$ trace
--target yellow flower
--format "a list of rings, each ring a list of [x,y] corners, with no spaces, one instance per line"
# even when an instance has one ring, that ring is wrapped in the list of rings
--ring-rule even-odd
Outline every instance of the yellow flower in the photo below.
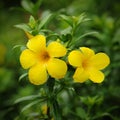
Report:
[[[47,108],[48,110],[47,104],[44,104],[41,108],[43,114],[47,114]]]
[[[74,81],[77,82],[83,83],[84,82],[88,79],[89,79],[95,83],[101,83],[104,79],[104,75],[100,70],[104,69],[110,62],[110,60],[108,56],[104,53],[99,53],[95,54],[93,50],[86,47],[80,47],[80,50],[74,50],[69,54],[68,59],[69,62],[72,66],[77,67],[77,68],[73,76]]]
[[[46,48],[46,40],[45,36],[41,35],[38,35],[33,37],[28,41],[27,46],[28,49],[26,49],[21,53],[20,58],[20,62],[22,66],[24,69],[28,69],[29,68],[28,76],[31,83],[36,84],[34,85],[39,85],[45,83],[47,80],[47,71],[51,77],[58,79],[63,78],[67,71],[67,67],[66,63],[62,60],[61,60],[56,57],[60,57],[65,56],[65,55],[67,51],[65,47],[61,44],[57,42],[51,42]]]

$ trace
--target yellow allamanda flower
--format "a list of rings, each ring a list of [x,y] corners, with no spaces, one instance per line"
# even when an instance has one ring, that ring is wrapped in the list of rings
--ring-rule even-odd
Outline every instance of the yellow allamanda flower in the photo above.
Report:
[[[47,104],[44,104],[41,108],[43,114],[47,114],[47,108],[48,110]]]
[[[83,83],[84,82],[88,79],[89,79],[95,83],[101,83],[104,79],[104,75],[100,70],[104,69],[110,62],[110,60],[108,56],[104,53],[99,53],[95,54],[93,50],[86,47],[80,47],[80,50],[75,50],[71,51],[68,57],[68,60],[70,64],[71,65],[75,67],[77,67],[75,72],[73,76],[74,81],[77,82]]]
[[[60,57],[65,56],[65,55],[67,51],[65,47],[61,44],[57,42],[51,42],[46,48],[46,40],[45,36],[41,35],[38,35],[33,37],[28,41],[27,45],[27,49],[26,49],[21,53],[20,58],[20,62],[21,64],[24,69],[28,69],[29,67],[28,75],[30,82],[36,85],[38,85],[42,84],[46,82],[48,77],[47,73],[52,77],[58,79],[63,78],[67,71],[67,67],[66,63],[62,60],[58,59],[58,57]]]

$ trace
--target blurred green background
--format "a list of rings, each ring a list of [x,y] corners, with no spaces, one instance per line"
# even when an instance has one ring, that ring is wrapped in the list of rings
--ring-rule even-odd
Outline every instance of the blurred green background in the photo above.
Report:
[[[90,22],[85,24],[86,25],[81,26],[80,33],[85,33],[88,29],[96,31],[100,33],[94,36],[89,36],[82,38],[80,42],[81,46],[89,46],[93,48],[98,52],[101,51],[106,52],[110,56],[111,62],[109,66],[105,71],[106,77],[105,81],[101,85],[91,84],[84,84],[75,86],[76,94],[83,96],[90,96],[91,98],[97,95],[102,97],[101,103],[99,108],[96,108],[96,106],[93,106],[93,113],[104,111],[108,113],[95,120],[119,120],[120,116],[119,111],[120,113],[120,13],[120,1],[118,0],[108,1],[110,0],[99,0],[101,1],[93,0],[43,0],[42,4],[40,8],[40,12],[43,12],[45,10],[49,10],[54,12],[56,11],[63,10],[69,15],[78,15],[84,12],[91,20]],[[21,6],[21,0],[1,0],[0,5],[0,120],[17,120],[17,116],[19,116],[21,107],[22,105],[19,104],[15,105],[13,104],[16,99],[27,95],[31,95],[37,93],[39,89],[39,87],[30,84],[26,77],[19,83],[19,77],[25,71],[21,67],[19,61],[20,50],[18,48],[12,49],[16,44],[22,45],[27,42],[27,38],[24,33],[24,32],[14,27],[14,25],[21,23],[28,22],[29,14],[19,9]],[[79,120],[78,118],[74,119],[74,114],[71,120]],[[83,101],[83,108],[85,107],[86,103]],[[37,0],[33,0],[34,3]],[[71,106],[72,108],[76,106]],[[66,116],[68,115],[66,111]],[[70,119],[69,118],[64,119]]]

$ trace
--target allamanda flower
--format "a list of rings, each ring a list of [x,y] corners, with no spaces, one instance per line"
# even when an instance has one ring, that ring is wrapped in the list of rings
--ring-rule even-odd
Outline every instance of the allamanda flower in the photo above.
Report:
[[[74,81],[76,82],[80,82],[80,83],[84,82],[88,79],[89,79],[95,83],[101,83],[104,79],[104,75],[100,70],[104,69],[110,62],[110,60],[108,56],[104,53],[99,53],[95,54],[93,50],[86,47],[80,47],[80,50],[75,50],[71,51],[68,57],[68,60],[71,65],[75,67],[77,67],[75,72],[73,76]]]
[[[46,40],[45,36],[41,35],[38,35],[33,37],[28,41],[27,45],[27,49],[26,49],[21,53],[20,58],[20,62],[23,68],[26,69],[30,68],[29,69],[28,75],[30,82],[36,85],[38,85],[42,84],[46,82],[48,77],[47,72],[48,72],[51,77],[56,78],[58,79],[63,78],[66,73],[67,69],[67,66],[65,62],[57,58],[58,57],[60,57],[65,56],[65,55],[67,51],[65,47],[61,44],[57,42],[51,42],[46,48]]]

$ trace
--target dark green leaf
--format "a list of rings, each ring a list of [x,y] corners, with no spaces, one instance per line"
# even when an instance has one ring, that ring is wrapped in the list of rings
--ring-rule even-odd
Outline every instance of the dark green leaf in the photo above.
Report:
[[[62,118],[61,115],[62,117],[61,110],[57,101],[58,100],[54,100],[53,105],[53,109],[54,119],[57,120],[62,120]]]
[[[47,82],[48,90],[48,91],[50,95],[53,91],[54,86],[55,82],[55,79],[50,77],[49,78]]]
[[[21,112],[23,112],[31,107],[36,104],[40,102],[40,100],[35,100],[37,101],[34,101],[30,103],[24,107],[22,108]]]

